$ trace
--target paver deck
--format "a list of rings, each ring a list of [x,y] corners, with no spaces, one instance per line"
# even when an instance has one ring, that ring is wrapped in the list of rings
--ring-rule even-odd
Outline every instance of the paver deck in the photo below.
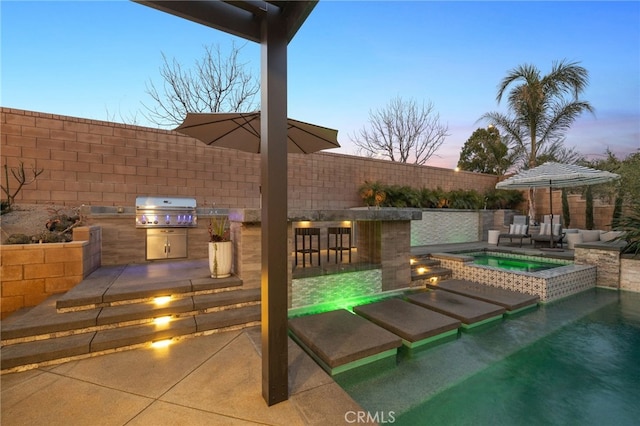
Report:
[[[329,374],[334,375],[356,367],[396,355],[398,347],[402,346],[402,340],[394,334],[346,310],[338,310],[289,319],[289,326],[292,338],[298,342]]]
[[[382,327],[401,337],[405,346],[412,347],[419,346],[424,343],[433,342],[436,338],[449,336],[456,333],[461,324],[459,320],[453,318],[419,306],[400,299],[393,298],[378,302],[354,307],[353,309],[357,314]]]
[[[411,302],[459,320],[463,323],[463,328],[468,328],[472,325],[478,325],[501,318],[506,311],[504,307],[482,301],[443,290],[431,290],[407,296],[407,300]]]
[[[480,300],[497,305],[502,306],[512,313],[518,311],[536,306],[539,301],[539,296],[535,295],[531,295],[502,288],[493,287],[483,284],[465,280],[452,279],[441,281],[436,284],[428,284],[428,287],[435,289],[440,289]]]

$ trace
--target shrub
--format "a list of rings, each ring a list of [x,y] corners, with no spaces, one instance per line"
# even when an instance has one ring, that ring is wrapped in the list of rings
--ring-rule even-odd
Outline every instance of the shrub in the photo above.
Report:
[[[379,206],[383,203],[386,198],[386,194],[382,184],[378,182],[370,182],[366,181],[359,189],[359,194],[360,196],[367,206]]]
[[[562,190],[561,196],[562,202],[562,212],[564,227],[568,228],[570,225],[570,212],[568,200],[567,195],[567,191],[564,187]]]
[[[455,190],[449,192],[448,196],[449,202],[449,207],[457,209],[469,209],[476,210],[480,209],[483,205],[483,198],[477,191],[473,190]]]
[[[475,190],[465,190],[461,189],[449,191],[445,191],[440,188],[432,189],[424,187],[417,189],[408,186],[392,185],[384,185],[378,182],[365,182],[359,189],[359,195],[366,205],[403,208],[449,208],[478,210],[484,207],[491,209],[516,209],[524,200],[523,192],[516,190],[501,190],[491,189],[482,194]]]
[[[586,221],[586,230],[594,230],[593,202],[593,197],[592,193],[591,186],[587,186],[586,193],[585,215]]]
[[[31,243],[31,237],[27,235],[23,234],[12,234],[7,237],[5,244],[27,244]]]
[[[518,190],[505,190],[492,188],[484,192],[485,201],[487,209],[515,209],[525,200],[523,193]]]
[[[417,191],[418,203],[417,207],[424,208],[437,208],[439,200],[438,196],[435,191],[424,187]]]
[[[620,217],[613,222],[613,230],[625,232],[617,239],[626,241],[626,245],[623,249],[623,253],[632,254],[637,257],[640,253],[640,203],[635,203],[630,214]]]
[[[406,207],[419,207],[419,197],[416,190],[407,186],[392,185],[385,188],[384,191],[386,195],[384,206],[401,208]]]

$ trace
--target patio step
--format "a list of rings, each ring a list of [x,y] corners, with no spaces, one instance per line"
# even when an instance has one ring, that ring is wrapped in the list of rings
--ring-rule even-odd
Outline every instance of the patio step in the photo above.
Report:
[[[260,301],[260,289],[241,289],[242,281],[234,277],[228,280],[196,279],[191,287],[180,284],[171,288],[171,299],[163,305],[154,304],[153,297],[169,295],[159,290],[170,286],[164,284],[147,286],[147,290],[136,289],[107,295],[99,301],[94,300],[87,304],[87,297],[75,297],[71,291],[64,295],[55,296],[24,313],[2,322],[2,348],[1,371],[18,370],[53,364],[122,350],[148,346],[159,340],[174,339],[214,333],[220,331],[247,327],[259,324],[261,316]],[[175,291],[178,286],[183,291]]]
[[[233,275],[227,278],[217,279],[206,277],[165,281],[159,280],[152,283],[141,281],[127,285],[113,285],[114,281],[118,278],[117,271],[121,266],[99,268],[80,284],[64,294],[56,303],[56,307],[59,312],[67,312],[85,310],[134,303],[150,301],[158,297],[170,296],[174,299],[191,296],[229,291],[242,286],[242,281],[237,276]]]
[[[439,260],[431,258],[430,255],[423,255],[419,256],[411,256],[411,275],[412,285],[421,284],[423,280],[425,285],[432,278],[447,279],[452,277],[452,272],[450,269],[441,267],[441,263]]]

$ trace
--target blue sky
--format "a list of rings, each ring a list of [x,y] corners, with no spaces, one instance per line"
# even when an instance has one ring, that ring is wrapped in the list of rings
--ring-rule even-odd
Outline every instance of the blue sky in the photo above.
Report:
[[[356,154],[350,138],[367,124],[370,110],[382,108],[395,96],[433,103],[442,121],[448,125],[450,135],[428,165],[455,168],[462,146],[476,128],[486,125],[477,121],[484,112],[505,110],[495,100],[497,84],[512,68],[529,62],[546,74],[555,60],[579,61],[590,73],[590,84],[582,97],[596,108],[596,116],[583,115],[568,132],[565,144],[586,155],[602,155],[608,147],[622,158],[640,148],[640,2],[544,2],[320,1],[289,46],[289,117],[339,129],[340,153]],[[187,66],[203,56],[203,45],[218,44],[227,51],[233,42],[244,44],[242,39],[127,1],[0,1],[1,26],[1,67],[0,106],[110,121],[135,121],[142,126],[148,124],[140,113],[143,103],[153,104],[144,87],[150,80],[160,84],[161,52]],[[242,59],[257,76],[260,65],[259,45],[248,42],[242,50]]]

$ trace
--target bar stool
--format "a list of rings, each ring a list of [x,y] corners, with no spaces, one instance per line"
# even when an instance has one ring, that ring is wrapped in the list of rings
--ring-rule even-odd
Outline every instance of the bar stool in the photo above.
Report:
[[[318,259],[318,266],[320,266],[320,228],[295,228],[295,265],[298,265],[298,253],[302,253],[302,266],[306,268],[306,254],[309,254],[310,261],[310,265],[313,266],[313,253],[317,253]],[[302,239],[302,245],[300,249],[298,247],[298,239],[299,235]],[[313,238],[316,237],[317,249],[313,249]],[[308,248],[307,245],[307,240],[308,242]]]
[[[349,257],[349,264],[352,260],[351,248],[352,244],[351,227],[328,227],[327,238],[327,263],[329,260],[329,256],[331,250],[335,251],[335,263],[338,263],[338,252],[340,255],[340,262],[344,261],[343,260],[343,251],[348,251]],[[348,237],[348,243],[346,246],[344,243],[344,239],[343,238],[346,234]],[[331,238],[332,234],[334,237],[334,245],[331,244]]]

